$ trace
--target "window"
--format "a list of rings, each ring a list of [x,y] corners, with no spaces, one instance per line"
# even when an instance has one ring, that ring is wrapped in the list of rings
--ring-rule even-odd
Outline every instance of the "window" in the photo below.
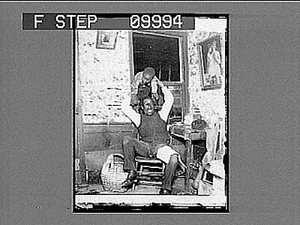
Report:
[[[180,82],[180,66],[179,45],[179,41],[180,41],[178,37],[174,37],[141,33],[133,33],[133,48],[134,56],[133,54],[134,64],[134,74],[141,71],[146,67],[150,66],[154,68],[157,74],[157,76],[161,81],[176,82]]]
[[[144,70],[144,68],[151,66],[155,69],[156,75],[172,92],[174,96],[174,103],[169,118],[169,123],[182,121],[188,107],[187,105],[188,101],[187,96],[187,65],[187,40],[185,32],[146,32],[134,31],[132,34],[132,71],[134,75]]]

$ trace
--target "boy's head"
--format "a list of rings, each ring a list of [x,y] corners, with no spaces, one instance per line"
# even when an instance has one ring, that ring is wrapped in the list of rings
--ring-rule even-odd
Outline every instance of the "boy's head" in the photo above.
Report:
[[[150,67],[148,67],[144,69],[143,74],[142,83],[145,84],[149,84],[151,82],[155,75],[155,71],[154,68]]]

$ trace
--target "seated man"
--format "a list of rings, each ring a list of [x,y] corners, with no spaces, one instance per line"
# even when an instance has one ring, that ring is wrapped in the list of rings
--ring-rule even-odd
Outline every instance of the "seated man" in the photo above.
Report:
[[[155,107],[161,107],[163,103],[164,99],[164,98],[158,84],[159,80],[155,75],[155,69],[151,67],[146,67],[143,72],[140,72],[135,75],[134,80],[131,85],[131,101],[130,105],[134,108],[136,112],[140,113],[140,104],[141,100],[148,96],[152,97],[154,101],[155,105]]]
[[[171,194],[171,189],[174,176],[178,163],[184,170],[186,167],[182,161],[179,154],[169,146],[170,138],[167,129],[167,121],[169,113],[173,104],[174,98],[171,92],[159,80],[158,84],[161,88],[165,97],[165,102],[159,112],[154,111],[154,104],[151,97],[145,97],[142,101],[142,114],[139,114],[130,107],[130,99],[127,99],[122,105],[122,109],[125,114],[134,124],[138,129],[140,140],[127,136],[124,137],[123,142],[124,164],[124,171],[128,171],[128,176],[122,187],[128,190],[136,180],[137,174],[135,166],[135,158],[137,155],[151,158],[155,157],[161,160],[166,164],[162,186],[159,194]]]

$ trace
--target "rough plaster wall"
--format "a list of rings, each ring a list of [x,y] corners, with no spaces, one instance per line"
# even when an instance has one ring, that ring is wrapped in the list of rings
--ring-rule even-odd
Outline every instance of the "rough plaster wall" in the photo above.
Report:
[[[116,46],[114,50],[100,49],[96,49],[96,43],[97,31],[89,30],[79,32],[79,58],[78,63],[81,79],[81,90],[83,106],[83,123],[102,123],[125,122],[129,122],[120,109],[120,105],[125,95],[129,94],[130,88],[130,64],[129,53],[130,51],[128,31],[118,31]],[[221,33],[201,31],[188,31],[188,50],[189,80],[190,110],[200,109],[201,113],[204,118],[209,118],[212,114],[216,113],[225,118],[225,99],[224,78],[222,89],[201,91],[201,84],[199,62],[199,57],[197,47],[198,43],[210,37]],[[221,34],[223,45],[222,53],[224,56],[224,34]]]
[[[125,122],[129,122],[120,109],[120,105],[124,98],[128,93],[130,89],[130,73],[129,50],[129,46],[128,31],[118,31],[115,49],[111,50],[107,49],[96,49],[96,45],[97,31],[91,30],[79,31],[79,70],[82,81],[81,86],[81,90],[83,106],[83,123],[102,123]]]
[[[221,89],[211,90],[201,90],[200,68],[199,63],[200,58],[198,53],[197,44],[207,39],[208,38],[220,33],[213,32],[199,31],[188,31],[188,48],[189,76],[189,80],[190,106],[190,110],[200,109],[201,115],[205,118],[209,118],[213,114],[219,114],[223,118],[225,118],[225,98],[224,79],[224,75],[222,81],[223,85]],[[224,34],[221,34],[221,40],[222,56],[225,52],[224,45]]]

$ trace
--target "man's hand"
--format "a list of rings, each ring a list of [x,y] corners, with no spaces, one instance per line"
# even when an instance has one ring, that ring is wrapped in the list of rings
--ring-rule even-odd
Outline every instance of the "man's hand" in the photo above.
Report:
[[[140,104],[139,103],[138,98],[135,96],[131,96],[131,98],[130,105],[133,106]]]
[[[138,105],[134,105],[133,108],[137,113],[141,113],[139,111],[140,107]]]

